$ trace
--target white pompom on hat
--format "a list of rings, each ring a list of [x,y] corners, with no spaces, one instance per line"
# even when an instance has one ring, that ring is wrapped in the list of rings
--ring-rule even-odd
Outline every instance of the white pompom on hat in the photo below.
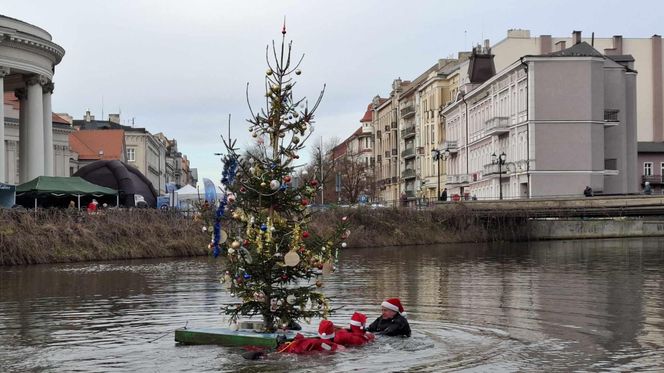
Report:
[[[335,337],[335,332],[334,325],[331,321],[327,320],[322,320],[319,325],[318,332],[320,338],[325,339],[331,339]]]

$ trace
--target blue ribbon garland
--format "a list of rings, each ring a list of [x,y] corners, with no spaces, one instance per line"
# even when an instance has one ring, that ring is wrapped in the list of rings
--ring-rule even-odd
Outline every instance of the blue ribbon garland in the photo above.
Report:
[[[219,246],[221,227],[221,221],[224,215],[226,207],[228,203],[226,194],[225,192],[222,199],[221,199],[215,215],[213,250],[213,255],[215,258],[219,256],[220,252],[220,246]],[[233,184],[237,169],[237,161],[234,157],[227,156],[224,161],[224,165],[221,182],[226,186],[226,191]]]

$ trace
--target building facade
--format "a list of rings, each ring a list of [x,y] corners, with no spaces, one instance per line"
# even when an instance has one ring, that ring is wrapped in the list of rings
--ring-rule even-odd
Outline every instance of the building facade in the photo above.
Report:
[[[21,184],[20,168],[21,162],[19,155],[20,151],[19,102],[12,92],[7,92],[5,96],[3,111],[5,116],[4,119],[4,173],[0,179],[9,184]],[[72,159],[76,159],[76,155],[70,151],[68,137],[74,130],[68,122],[55,114],[52,114],[51,135],[53,151],[52,153],[51,176],[71,176],[72,172]]]
[[[447,118],[446,149],[451,154],[447,161],[447,185],[449,193],[488,199],[545,197],[566,196],[581,196],[586,185],[598,193],[611,194],[634,193],[638,191],[636,133],[636,73],[626,58],[613,59],[603,55],[586,43],[580,41],[569,48],[544,55],[525,56],[481,83],[473,78],[473,59],[470,60],[469,77],[461,80],[461,87],[458,99],[443,109],[442,114]]]
[[[50,34],[41,28],[16,19],[0,15],[0,90],[0,97],[5,97],[5,92],[13,93],[20,103],[17,119],[18,136],[12,135],[11,139],[5,134],[6,122],[5,104],[0,105],[0,117],[3,121],[0,125],[0,182],[8,182],[16,177],[14,162],[18,159],[18,182],[22,183],[43,175],[54,176],[56,171],[56,164],[55,160],[56,146],[61,147],[54,139],[51,98],[54,89],[53,80],[55,68],[64,56],[64,49],[53,42]],[[13,122],[9,128],[15,128]]]

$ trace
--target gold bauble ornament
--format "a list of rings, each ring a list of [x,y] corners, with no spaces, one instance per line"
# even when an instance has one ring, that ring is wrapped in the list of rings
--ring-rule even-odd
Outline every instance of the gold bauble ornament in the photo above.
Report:
[[[231,245],[232,248],[236,249],[240,247],[240,242],[236,240],[232,242]]]
[[[284,261],[287,266],[292,267],[296,266],[298,265],[300,261],[300,257],[299,256],[296,252],[292,251],[289,251],[284,257]]]

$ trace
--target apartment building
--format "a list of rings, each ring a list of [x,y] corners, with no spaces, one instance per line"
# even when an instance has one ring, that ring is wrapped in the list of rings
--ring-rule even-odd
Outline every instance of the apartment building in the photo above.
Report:
[[[494,76],[485,64],[478,67],[477,61],[487,61],[492,58],[491,49],[486,46],[476,48],[469,62],[468,76],[461,79],[460,93],[457,99],[441,111],[447,119],[446,136],[446,150],[451,154],[447,161],[447,186],[449,193],[488,199],[564,196],[580,196],[587,185],[598,193],[612,194],[637,192],[636,103],[636,74],[629,56],[603,55],[590,45],[578,39],[573,46],[547,54],[523,56]]]

